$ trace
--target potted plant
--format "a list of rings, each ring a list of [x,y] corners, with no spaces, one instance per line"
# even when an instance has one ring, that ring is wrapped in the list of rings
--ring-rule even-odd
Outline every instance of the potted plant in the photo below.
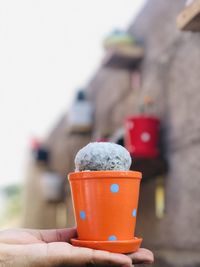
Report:
[[[43,198],[46,202],[57,203],[63,200],[64,192],[64,180],[62,176],[56,172],[48,170],[47,170],[43,172],[40,178],[40,187]]]
[[[68,116],[68,127],[70,132],[75,133],[83,133],[90,132],[92,128],[93,118],[93,110],[91,102],[87,99],[87,96],[85,91],[84,90],[80,90],[77,94],[75,100],[72,105],[69,111]]]
[[[33,157],[36,162],[37,163],[43,165],[48,165],[50,157],[50,152],[46,145],[39,140],[40,139],[33,138],[31,141],[31,150]]]
[[[143,239],[135,237],[135,230],[140,183],[142,175],[140,172],[128,171],[82,171],[82,172],[69,173],[69,178],[73,199],[76,220],[77,224],[78,238],[71,240],[73,245],[79,246],[83,246],[96,249],[106,250],[118,253],[127,253],[135,251],[140,247],[142,240]]]
[[[153,107],[154,102],[150,97],[146,96],[143,103],[140,107],[140,115],[127,117],[125,121],[125,146],[132,156],[140,158],[155,158],[159,156],[159,151],[158,147],[159,139],[159,130],[160,122],[159,118],[149,114],[150,109]]]

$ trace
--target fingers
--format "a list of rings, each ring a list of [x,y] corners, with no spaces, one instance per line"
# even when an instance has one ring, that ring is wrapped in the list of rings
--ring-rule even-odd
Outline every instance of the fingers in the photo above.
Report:
[[[80,266],[83,266],[80,264],[83,264],[87,266],[121,266],[128,267],[132,266],[130,258],[122,254],[117,254],[104,251],[88,249],[89,248],[83,248],[73,247],[72,252],[73,250],[73,259],[71,260],[76,260],[77,262],[77,257],[78,257]],[[80,260],[81,258],[81,262]]]
[[[76,228],[68,228],[64,229],[60,229],[44,230],[30,230],[26,229],[26,231],[32,234],[33,236],[37,237],[37,239],[42,241],[43,242],[47,243],[56,242],[70,242],[70,239],[76,237],[77,237],[77,233]]]
[[[76,237],[77,233],[76,228],[68,228],[66,229],[62,229],[46,230],[42,230],[22,229],[11,229],[0,231],[0,241],[1,243],[14,244],[28,244],[46,242],[44,243],[55,242],[69,242],[71,238]]]
[[[127,255],[132,259],[132,263],[135,264],[152,264],[154,261],[154,257],[152,252],[151,251],[146,249],[140,248],[137,252],[130,254]]]
[[[95,250],[84,248],[74,247],[69,244],[65,243],[50,243],[52,244],[47,244],[48,248],[47,250],[46,257],[49,259],[44,261],[48,262],[47,261],[51,262],[52,266],[82,266],[80,267],[87,266],[110,266],[130,267],[132,266],[132,262],[130,258],[125,255],[119,254],[110,253],[105,251]]]

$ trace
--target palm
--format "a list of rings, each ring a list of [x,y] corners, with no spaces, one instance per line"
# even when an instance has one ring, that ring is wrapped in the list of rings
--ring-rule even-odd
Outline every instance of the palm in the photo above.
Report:
[[[7,258],[5,259],[9,266],[18,267],[16,266],[24,267],[43,266],[47,267],[60,266],[84,266],[88,264],[100,266],[131,266],[131,263],[151,263],[153,260],[153,255],[149,250],[141,249],[139,251],[128,256],[120,254],[116,254],[103,251],[99,251],[86,248],[73,247],[69,242],[72,237],[76,237],[76,229],[46,230],[38,230],[18,229],[16,230],[8,230],[0,232],[0,253],[3,249]]]

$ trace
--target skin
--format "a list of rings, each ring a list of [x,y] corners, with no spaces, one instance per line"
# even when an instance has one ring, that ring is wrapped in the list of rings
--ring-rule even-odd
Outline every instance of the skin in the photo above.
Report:
[[[143,264],[141,263],[149,264],[153,263],[153,256],[152,252],[146,249],[140,249],[136,252],[129,255],[117,254],[104,251],[90,249],[86,248],[74,247],[69,243],[71,238],[77,236],[76,229],[74,228],[68,228],[70,229],[48,230],[15,229],[0,231],[0,267],[58,267],[71,266],[69,267],[77,266],[103,266],[130,267],[134,264]]]

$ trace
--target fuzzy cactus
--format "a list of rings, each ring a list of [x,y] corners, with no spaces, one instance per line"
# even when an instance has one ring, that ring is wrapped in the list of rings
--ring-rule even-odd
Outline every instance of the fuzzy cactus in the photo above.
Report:
[[[123,147],[114,143],[104,142],[92,142],[94,143],[90,143],[81,149],[77,154],[75,158],[75,170],[78,171],[84,171],[88,170],[93,171],[110,170],[123,171],[127,171],[130,169],[131,163],[132,162],[131,157],[128,151]]]

